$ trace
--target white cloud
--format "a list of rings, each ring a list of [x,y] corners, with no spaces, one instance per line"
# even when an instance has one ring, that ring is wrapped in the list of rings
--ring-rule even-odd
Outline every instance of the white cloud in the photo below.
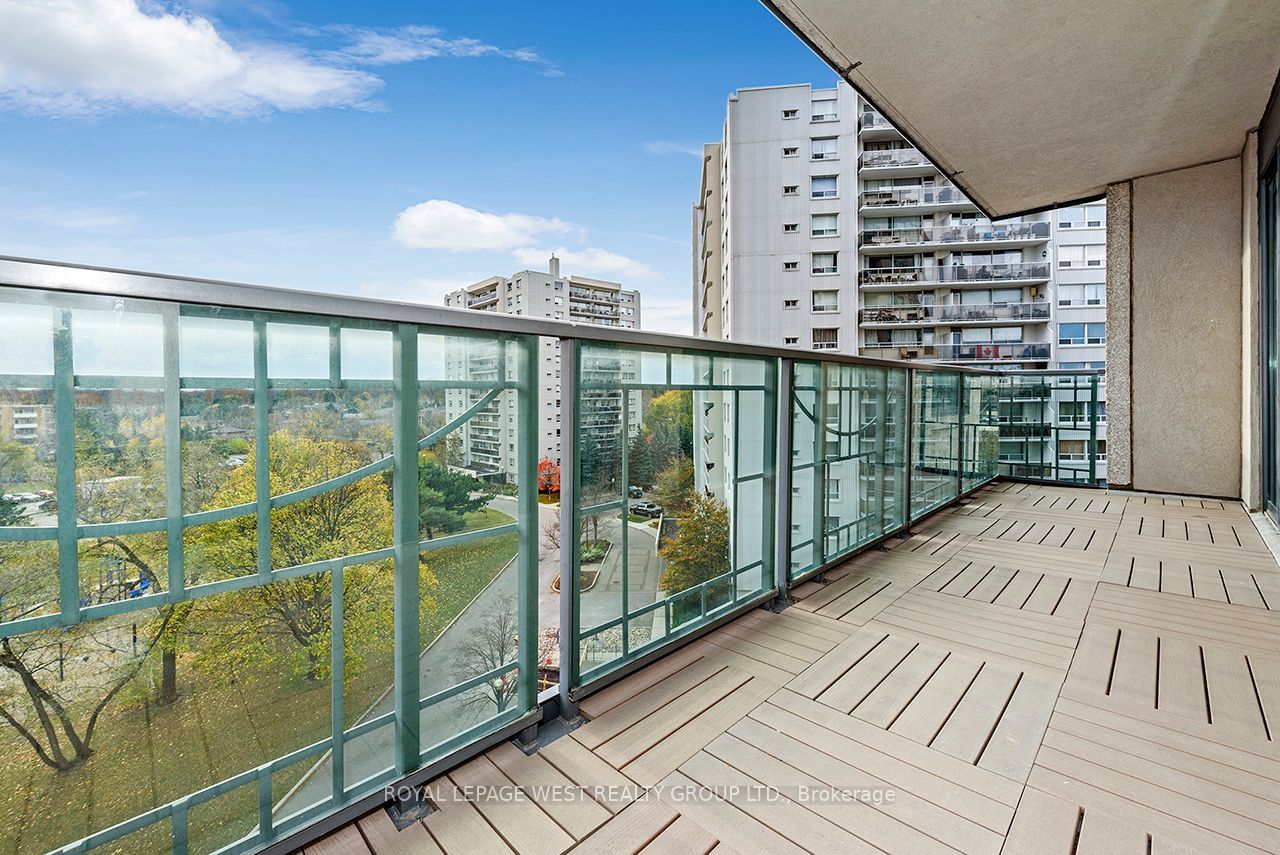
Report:
[[[446,37],[438,27],[410,25],[391,29],[380,29],[351,26],[336,26],[329,29],[348,38],[351,43],[335,52],[335,56],[358,64],[379,65],[404,63],[443,57],[461,58],[500,57],[541,66],[545,76],[561,76],[559,69],[531,48],[504,48],[467,37]]]
[[[684,154],[696,157],[702,157],[704,153],[702,147],[690,145],[669,141],[651,141],[643,144],[643,148],[649,153],[657,155],[678,154]]]
[[[547,261],[553,252],[561,261],[563,269],[568,273],[604,278],[617,277],[624,281],[638,279],[652,279],[657,276],[656,271],[646,263],[606,250],[593,247],[576,250],[560,247],[553,250],[527,247],[516,249],[512,254],[518,262],[534,269],[544,269]]]
[[[641,328],[645,330],[688,335],[692,334],[693,325],[691,304],[689,300],[673,299],[657,297],[646,292],[641,293]]]
[[[405,247],[460,251],[509,250],[528,246],[544,235],[569,233],[575,230],[573,226],[561,220],[517,213],[495,214],[470,208],[446,200],[434,199],[409,207],[396,216],[393,228],[393,239]]]
[[[337,67],[277,46],[232,46],[207,18],[148,5],[145,12],[136,0],[0,0],[0,100],[32,112],[76,115],[117,107],[161,109],[205,115],[245,115],[271,109],[291,110],[360,105],[382,82],[365,71]]]
[[[30,222],[58,229],[95,232],[117,231],[129,228],[136,223],[137,218],[131,214],[117,210],[92,207],[37,205],[10,209],[0,208],[0,218],[16,222]]]

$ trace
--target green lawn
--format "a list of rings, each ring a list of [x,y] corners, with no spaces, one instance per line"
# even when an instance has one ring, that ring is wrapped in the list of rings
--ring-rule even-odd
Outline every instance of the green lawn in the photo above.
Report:
[[[463,532],[467,532],[506,524],[514,522],[514,518],[503,512],[490,508],[485,507],[466,515],[464,521]]]
[[[82,767],[59,775],[40,763],[12,729],[0,724],[0,817],[7,830],[0,840],[0,855],[44,852],[329,735],[330,687],[285,675],[250,674],[228,685],[213,684],[183,661],[179,668],[182,699],[167,708],[156,708],[144,700],[118,699],[101,718],[94,739],[95,755]],[[518,536],[513,533],[430,552],[426,560],[437,582],[429,594],[435,606],[422,626],[422,644],[427,646],[516,554]],[[192,852],[212,850],[251,830],[256,825],[256,793],[249,786],[191,810]],[[350,724],[382,695],[391,682],[391,652],[370,654],[364,672],[346,682],[345,703]],[[169,824],[162,823],[98,851],[136,853],[169,851]],[[277,800],[302,776],[313,761],[305,761],[273,777]],[[509,522],[507,515],[486,509],[467,519],[471,530]],[[148,667],[137,680],[139,696],[158,679],[158,667]]]

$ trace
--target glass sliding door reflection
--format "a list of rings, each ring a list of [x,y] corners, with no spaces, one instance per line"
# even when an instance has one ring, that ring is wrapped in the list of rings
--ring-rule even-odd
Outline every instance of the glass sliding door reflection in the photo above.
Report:
[[[905,520],[905,427],[906,369],[806,361],[793,363],[792,430],[791,562],[790,573],[793,581],[902,525]]]
[[[671,352],[581,341],[577,353],[574,381],[576,461],[575,502],[576,536],[578,673],[575,684],[580,686],[626,662],[739,607],[773,595],[774,467],[777,361],[690,351]]]
[[[912,405],[912,440],[910,453],[911,519],[916,520],[959,496],[958,474],[960,462],[960,396],[961,374],[957,372],[913,370]]]

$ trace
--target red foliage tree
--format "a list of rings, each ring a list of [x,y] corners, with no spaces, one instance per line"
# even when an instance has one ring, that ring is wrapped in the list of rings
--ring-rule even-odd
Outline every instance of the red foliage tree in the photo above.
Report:
[[[542,458],[538,464],[538,488],[539,492],[550,494],[560,492],[560,466],[548,458]]]

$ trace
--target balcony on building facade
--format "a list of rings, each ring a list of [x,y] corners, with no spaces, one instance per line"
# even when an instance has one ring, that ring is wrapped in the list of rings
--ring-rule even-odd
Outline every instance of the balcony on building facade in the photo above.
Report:
[[[495,287],[494,289],[473,294],[467,294],[466,301],[467,308],[472,309],[481,309],[491,305],[496,305],[499,299],[499,290]]]
[[[1051,315],[1051,305],[1047,299],[1027,302],[979,304],[964,303],[958,304],[945,304],[938,307],[938,317],[941,322],[953,325],[988,325],[995,322],[1034,323],[1049,322]]]
[[[910,146],[895,149],[866,151],[858,158],[858,170],[865,177],[875,177],[880,174],[889,177],[906,177],[935,174],[938,169],[920,152]]]
[[[859,209],[865,213],[887,214],[906,209],[914,212],[975,211],[973,203],[956,188],[948,183],[944,184],[864,190],[859,197]]]
[[[891,254],[907,247],[916,247],[952,250],[979,249],[995,245],[1013,248],[1034,246],[1048,242],[1050,238],[1050,225],[1046,222],[1025,222],[1021,223],[997,223],[863,229],[859,237],[859,250],[865,253]]]
[[[879,113],[871,110],[864,110],[859,117],[858,132],[861,139],[868,142],[881,140],[900,139],[903,137],[892,124]]]
[[[952,288],[976,287],[1009,282],[1032,285],[1047,283],[1051,277],[1051,266],[1047,263],[1018,262],[994,264],[943,264],[927,266],[867,267],[858,271],[858,287],[868,290],[901,290],[902,286],[948,286]]]

